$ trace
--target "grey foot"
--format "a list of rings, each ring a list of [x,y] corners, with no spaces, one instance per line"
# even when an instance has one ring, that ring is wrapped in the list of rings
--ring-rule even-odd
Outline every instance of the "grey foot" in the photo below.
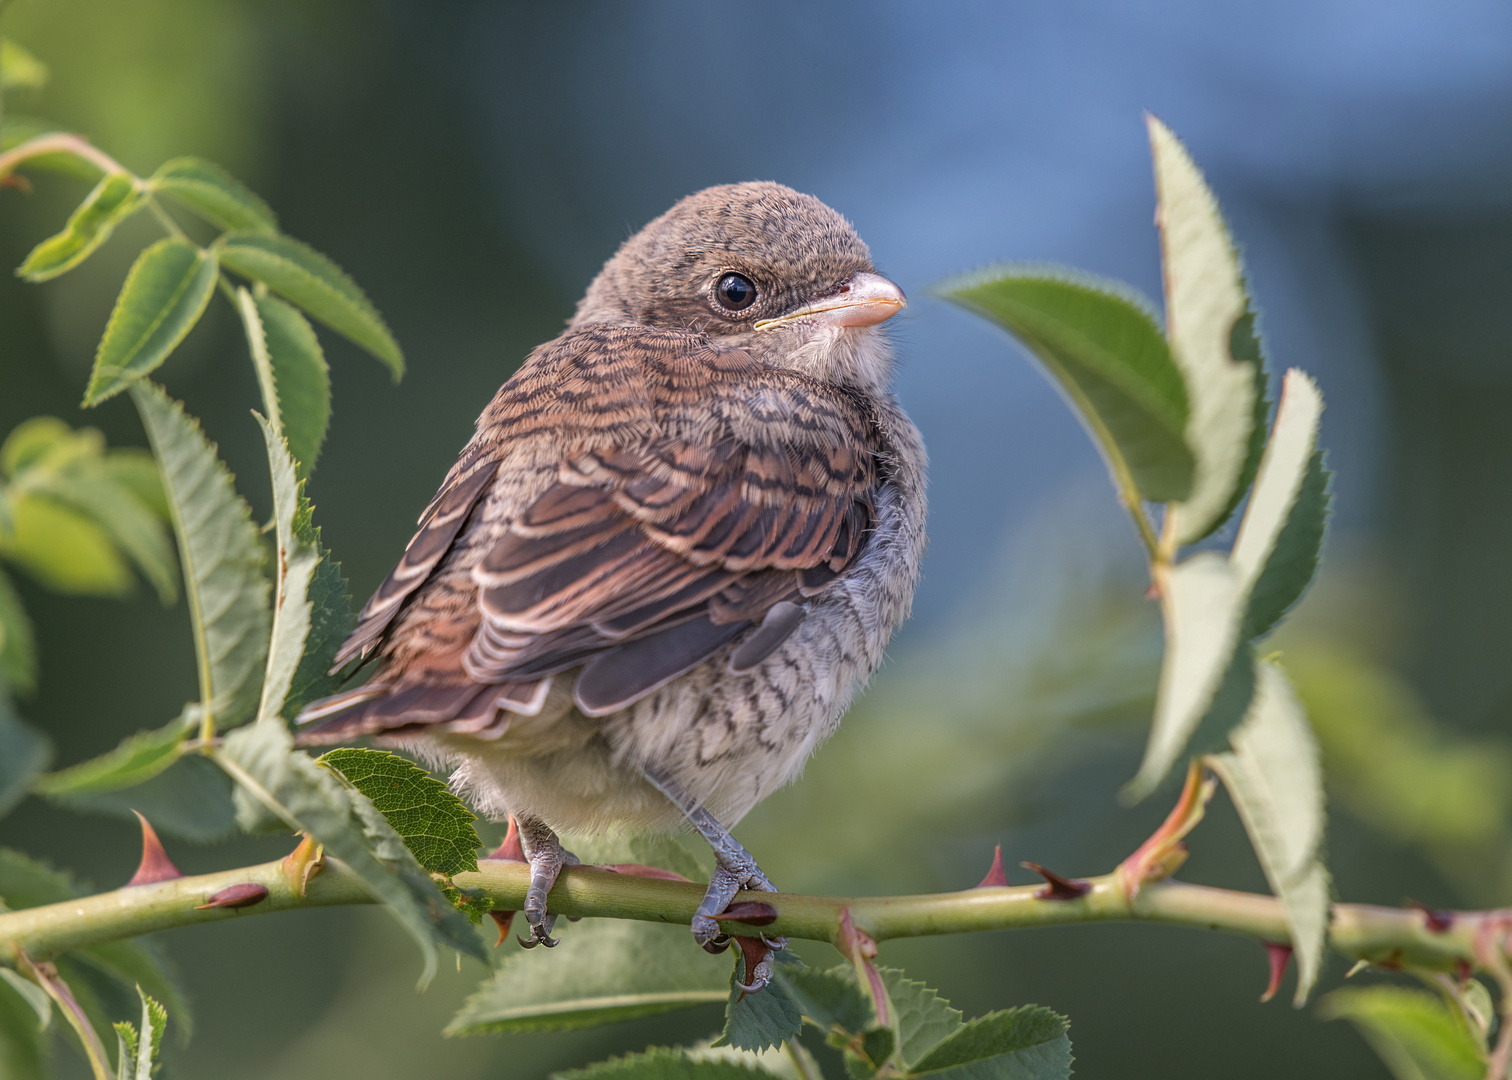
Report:
[[[726,911],[736,894],[742,889],[773,893],[779,892],[760,869],[755,860],[714,816],[683,792],[677,784],[661,771],[648,768],[644,771],[648,779],[682,811],[689,821],[711,845],[718,863],[703,899],[691,921],[694,940],[707,951],[718,954],[728,948],[732,939],[720,929],[717,917]],[[755,992],[766,986],[771,979],[771,952],[787,947],[788,939],[763,935],[759,938],[740,937],[742,951],[746,958],[746,974],[749,984],[738,984],[747,992]]]
[[[522,817],[519,821],[520,838],[523,851],[531,867],[531,881],[523,908],[531,936],[518,938],[521,945],[528,949],[543,945],[549,948],[557,946],[558,940],[550,936],[556,917],[547,910],[548,896],[563,866],[579,865],[579,859],[562,847],[554,832],[542,822]]]

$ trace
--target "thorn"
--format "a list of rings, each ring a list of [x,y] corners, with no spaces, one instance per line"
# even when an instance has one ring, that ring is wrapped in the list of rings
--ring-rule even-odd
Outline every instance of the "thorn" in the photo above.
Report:
[[[594,868],[604,870],[615,873],[646,878],[686,882],[691,880],[672,871],[657,867],[634,863],[623,864],[594,864]]]
[[[1036,863],[1026,861],[1020,863],[1021,867],[1040,874],[1049,884],[1035,893],[1035,899],[1063,901],[1080,898],[1091,891],[1092,886],[1087,881],[1068,879]]]
[[[283,859],[281,864],[284,875],[292,891],[301,897],[305,896],[309,880],[324,868],[323,848],[310,834],[303,834],[299,843],[293,851]]]
[[[1262,942],[1267,953],[1269,965],[1269,980],[1265,991],[1260,998],[1260,1003],[1266,1003],[1273,999],[1279,989],[1284,975],[1293,953],[1293,947],[1289,944]]]
[[[499,936],[494,948],[501,946],[506,940],[515,912],[511,910],[504,910],[494,909],[488,913],[497,925],[499,930]]]
[[[27,195],[33,194],[33,187],[28,178],[18,173],[12,172],[0,179],[0,188],[15,189]]]
[[[733,921],[752,926],[767,926],[774,922],[778,915],[777,909],[769,904],[756,901],[741,901],[732,903],[720,914],[714,917],[722,921]]]
[[[506,834],[499,847],[487,858],[520,862],[527,862],[520,842],[518,825],[514,816],[510,815],[508,819],[508,828]]]
[[[1405,906],[1423,912],[1425,919],[1425,927],[1430,933],[1441,934],[1448,932],[1453,927],[1455,915],[1447,910],[1431,908],[1421,902],[1408,898],[1404,902]]]
[[[1470,979],[1473,971],[1471,964],[1463,959],[1457,960],[1456,973],[1459,984],[1462,988]]]
[[[195,910],[226,908],[235,909],[249,907],[261,902],[270,894],[264,885],[249,882],[231,885],[214,893],[206,903],[197,906]]]
[[[143,852],[139,866],[132,878],[127,882],[127,887],[149,884],[180,878],[184,876],[169,859],[157,834],[146,818],[140,813],[133,810],[140,823],[143,836]]]
[[[1346,973],[1344,977],[1348,979],[1371,966],[1371,962],[1365,959],[1361,959],[1356,961]]]
[[[1145,591],[1144,596],[1145,600],[1158,600],[1161,594],[1159,586],[1156,583],[1152,582]]]
[[[1000,887],[1008,887],[1000,845],[996,845],[994,849],[994,857],[988,873],[975,888]]]

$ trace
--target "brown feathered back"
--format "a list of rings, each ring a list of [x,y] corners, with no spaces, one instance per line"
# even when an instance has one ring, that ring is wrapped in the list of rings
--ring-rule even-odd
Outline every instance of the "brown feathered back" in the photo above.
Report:
[[[429,725],[486,735],[501,733],[510,715],[540,709],[548,675],[581,666],[574,692],[577,708],[595,717],[617,711],[708,658],[779,605],[799,602],[821,590],[858,557],[872,522],[879,475],[879,437],[866,395],[760,362],[695,332],[589,323],[536,350],[483,413],[476,434],[427,510],[399,565],[372,597],[337,661],[377,655],[379,668],[368,686],[311,707],[305,718],[324,720],[305,740],[329,742],[359,734]]]

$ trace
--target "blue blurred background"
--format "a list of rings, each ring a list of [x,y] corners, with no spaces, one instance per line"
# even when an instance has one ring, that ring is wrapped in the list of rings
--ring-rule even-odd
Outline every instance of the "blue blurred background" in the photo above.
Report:
[[[330,340],[336,419],[311,488],[327,539],[362,597],[387,571],[482,406],[533,345],[556,334],[591,275],[624,238],[684,194],[713,183],[771,178],[815,194],[848,216],[913,304],[897,321],[898,391],[931,450],[931,547],[913,621],[895,642],[892,665],[802,781],[755,812],[739,832],[785,888],[883,892],[964,887],[984,872],[993,847],[1076,874],[1106,871],[1162,816],[1171,791],[1129,810],[1114,795],[1137,759],[1161,645],[1135,541],[1091,445],[1049,384],[1004,336],[927,294],[938,278],[999,261],[1068,263],[1160,296],[1144,109],[1183,136],[1219,195],[1245,257],[1274,374],[1297,365],[1320,379],[1338,506],[1324,578],[1280,640],[1323,742],[1334,811],[1329,855],[1342,898],[1474,905],[1511,902],[1512,504],[1505,496],[1512,449],[1512,7],[1484,0],[1120,4],[1109,0],[837,4],[366,2],[362,0],[15,0],[4,29],[54,69],[44,95],[8,106],[67,123],[142,173],[177,153],[216,159],[272,201],[288,231],[332,255],[365,286],[405,346],[412,372],[399,387],[343,341]],[[718,1026],[713,1011],[575,1034],[441,1040],[438,1030],[481,973],[470,966],[415,997],[416,957],[380,914],[331,910],[179,932],[165,941],[199,1002],[199,1032],[173,1055],[176,1075],[226,1078],[379,1076],[534,1077],[638,1045],[696,1039]],[[1264,959],[1252,943],[1159,928],[1106,926],[888,945],[883,953],[972,1013],[1034,1000],[1070,1014],[1080,1076],[1385,1076],[1354,1032],[1275,1003],[1259,1008]],[[58,598],[22,583],[41,640],[42,691],[21,706],[71,763],[175,714],[194,686],[185,610]],[[138,237],[132,233],[60,281],[38,288],[0,279],[0,432],[39,412],[102,427],[116,444],[144,441],[129,406],[76,409],[95,344]],[[161,374],[219,442],[259,514],[267,510],[252,372],[230,312],[216,308]],[[112,886],[131,873],[134,839],[125,823],[28,802],[0,826],[0,839]],[[0,260],[14,266],[83,193],[68,181],[44,181],[34,196],[0,192]],[[1186,878],[1261,889],[1264,884],[1232,813],[1221,804],[1197,835]],[[169,842],[190,871],[273,855],[279,844]]]

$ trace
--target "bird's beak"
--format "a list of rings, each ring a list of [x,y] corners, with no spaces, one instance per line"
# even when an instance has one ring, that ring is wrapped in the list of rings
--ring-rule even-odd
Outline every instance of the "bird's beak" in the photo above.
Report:
[[[811,303],[777,317],[756,321],[754,327],[757,331],[768,329],[802,319],[807,319],[838,327],[858,327],[875,325],[884,321],[906,306],[906,296],[896,284],[881,275],[870,273],[857,273],[833,292]]]

